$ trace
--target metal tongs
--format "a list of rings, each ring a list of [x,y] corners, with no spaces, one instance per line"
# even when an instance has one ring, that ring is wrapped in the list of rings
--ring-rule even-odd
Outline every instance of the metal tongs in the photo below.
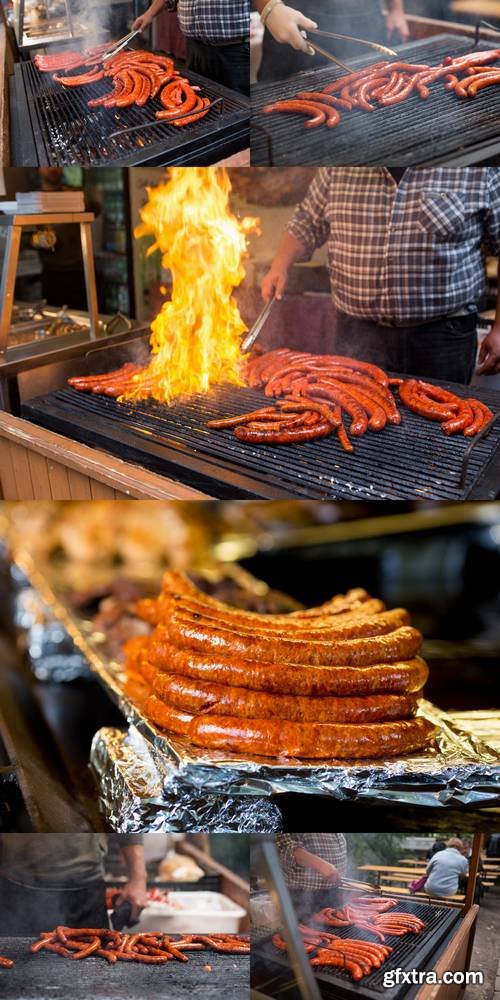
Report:
[[[252,347],[260,333],[268,318],[273,307],[278,300],[274,297],[272,297],[262,310],[253,326],[248,332],[241,343],[241,350],[244,354]]]
[[[309,29],[307,35],[303,33],[309,48],[313,51],[309,54],[317,53],[322,55],[326,58],[340,66],[348,72],[352,72],[352,66],[349,66],[313,41],[307,36],[312,33],[312,34],[327,38],[338,39],[356,43],[370,47],[374,49],[382,54],[397,57],[397,52],[381,44],[350,36],[325,31],[318,29]]]
[[[101,62],[105,62],[112,58],[120,51],[127,46],[130,41],[137,35],[141,33],[141,29],[136,29],[123,36],[113,47],[113,48],[105,52],[101,58]]]

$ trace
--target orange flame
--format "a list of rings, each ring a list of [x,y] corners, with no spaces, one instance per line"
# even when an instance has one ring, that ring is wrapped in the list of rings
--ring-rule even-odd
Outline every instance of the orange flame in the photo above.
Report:
[[[230,180],[226,171],[219,168],[176,168],[170,169],[168,181],[155,188],[148,188],[148,201],[141,211],[142,224],[135,229],[135,236],[154,235],[154,242],[147,252],[161,251],[163,267],[170,269],[172,276],[172,292],[151,325],[150,343],[153,357],[148,367],[135,380],[137,385],[125,398],[153,398],[168,403],[178,396],[208,391],[212,386],[224,382],[242,385],[240,339],[246,328],[232,294],[245,276],[242,260],[247,248],[246,235],[256,229],[258,220],[250,218],[238,220],[229,208]]]

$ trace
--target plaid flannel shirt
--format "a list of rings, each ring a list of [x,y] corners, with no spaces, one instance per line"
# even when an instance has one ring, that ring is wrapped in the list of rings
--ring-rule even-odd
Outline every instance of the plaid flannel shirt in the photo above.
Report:
[[[180,26],[185,36],[210,44],[226,43],[249,37],[250,29],[250,0],[179,0],[177,10]]]
[[[304,245],[304,259],[309,259],[317,247],[327,242],[333,301],[337,308],[351,316],[403,325],[419,324],[452,314],[470,304],[476,304],[485,290],[484,245],[496,256],[500,248],[500,170],[493,168],[407,168],[398,186],[387,168],[320,168],[286,229]]]
[[[334,865],[338,870],[341,876],[345,875],[347,864],[346,838],[341,834],[313,833],[291,833],[276,835],[276,846],[281,867],[288,887],[310,890],[327,888],[331,884],[314,869],[297,865],[294,858],[294,852],[297,847],[302,847],[307,851]]]

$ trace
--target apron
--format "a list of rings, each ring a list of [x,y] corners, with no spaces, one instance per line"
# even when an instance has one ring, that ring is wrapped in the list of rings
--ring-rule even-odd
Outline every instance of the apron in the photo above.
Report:
[[[300,0],[297,7],[303,14],[315,21],[320,29],[381,43],[386,43],[385,23],[380,0],[322,0]],[[320,55],[310,56],[295,50],[288,45],[276,42],[269,30],[265,30],[263,41],[262,60],[258,75],[259,82],[279,80],[303,71],[328,64],[328,60]],[[353,58],[369,54],[370,50],[364,46],[346,43],[340,40],[327,39],[317,36],[318,44],[341,59]],[[379,54],[372,50],[374,62],[381,58]]]
[[[63,889],[57,888],[50,889],[25,886],[10,881],[0,876],[0,896],[2,903],[0,910],[0,936],[34,936],[43,931],[49,931],[60,925],[72,927],[109,927],[105,898],[105,883],[101,878],[80,886],[71,886]]]

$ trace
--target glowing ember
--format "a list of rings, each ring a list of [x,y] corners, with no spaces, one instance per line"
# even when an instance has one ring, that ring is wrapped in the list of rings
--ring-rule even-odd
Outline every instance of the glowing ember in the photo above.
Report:
[[[219,168],[190,168],[171,168],[167,183],[148,189],[148,201],[141,212],[142,224],[135,231],[135,236],[153,235],[155,241],[147,253],[161,250],[163,267],[170,269],[172,276],[172,293],[151,325],[150,343],[153,357],[148,367],[136,378],[136,386],[125,398],[145,398],[150,396],[168,403],[177,396],[205,392],[218,383],[244,384],[239,371],[241,363],[240,339],[246,328],[232,295],[233,291],[241,282],[245,274],[242,262],[247,246],[246,235],[256,228],[257,219],[248,218],[239,221],[229,209],[230,180],[226,171]]]

